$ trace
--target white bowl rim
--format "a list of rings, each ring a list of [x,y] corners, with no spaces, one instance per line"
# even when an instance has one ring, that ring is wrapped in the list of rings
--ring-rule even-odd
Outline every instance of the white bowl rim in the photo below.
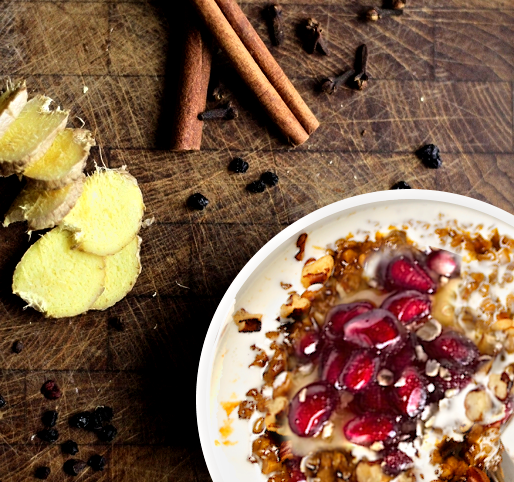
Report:
[[[211,321],[203,346],[200,359],[197,378],[196,403],[197,423],[202,451],[211,477],[214,482],[228,482],[220,472],[216,463],[216,458],[213,448],[213,441],[209,435],[209,415],[211,380],[213,361],[216,350],[216,340],[236,296],[242,286],[263,261],[294,234],[302,231],[312,224],[335,214],[351,209],[375,203],[416,200],[452,204],[472,209],[493,217],[514,227],[514,215],[489,203],[457,194],[432,190],[423,190],[409,189],[407,190],[393,190],[372,192],[347,198],[318,209],[303,217],[281,231],[265,244],[245,265],[230,285],[219,304]]]

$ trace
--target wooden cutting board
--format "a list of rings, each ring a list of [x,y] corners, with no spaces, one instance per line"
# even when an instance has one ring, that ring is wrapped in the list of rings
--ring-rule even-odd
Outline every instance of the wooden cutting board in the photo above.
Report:
[[[29,244],[23,224],[0,229],[0,392],[8,403],[0,412],[0,481],[30,481],[36,466],[50,465],[52,481],[70,480],[62,472],[63,456],[58,445],[41,444],[34,435],[41,427],[41,412],[55,407],[59,412],[59,443],[71,438],[81,444],[77,458],[86,460],[93,453],[105,454],[109,466],[101,473],[85,472],[80,481],[210,481],[198,441],[195,414],[196,371],[204,335],[219,300],[235,275],[258,249],[281,229],[313,210],[346,197],[388,188],[403,179],[414,188],[449,191],[478,198],[514,213],[513,137],[514,5],[511,0],[411,0],[404,16],[367,24],[358,18],[367,0],[283,0],[286,43],[272,52],[321,122],[321,127],[304,146],[291,150],[226,63],[222,53],[215,53],[215,66],[227,94],[241,112],[238,120],[206,124],[202,152],[176,155],[165,148],[172,125],[169,108],[179,70],[175,60],[180,50],[180,17],[171,1],[44,1],[12,0],[3,2],[0,14],[0,72],[3,78],[26,79],[30,92],[45,93],[71,111],[70,124],[93,129],[98,144],[89,165],[126,166],[141,184],[149,217],[156,221],[143,230],[142,273],[131,295],[110,310],[63,320],[46,320],[10,293],[12,271]],[[351,66],[359,44],[368,45],[371,80],[364,93],[343,89],[330,97],[319,92],[319,81]],[[105,404],[113,407],[118,435],[113,444],[99,444],[94,434],[69,428],[69,415]],[[331,54],[327,57],[303,52],[296,28],[306,17],[315,17],[325,29]],[[425,169],[412,153],[427,142],[439,145],[445,165],[439,170]],[[280,176],[279,186],[252,196],[244,187],[268,169]],[[266,1],[249,0],[242,6],[268,45],[269,39],[261,14]],[[0,207],[4,213],[20,188],[16,178],[0,179]],[[42,382],[55,378],[65,393],[58,402],[47,402],[39,392]],[[193,192],[202,192],[211,201],[204,213],[187,211],[185,201]],[[237,155],[251,164],[245,175],[228,174],[227,165]],[[12,353],[11,345],[20,339],[26,348],[19,354]]]

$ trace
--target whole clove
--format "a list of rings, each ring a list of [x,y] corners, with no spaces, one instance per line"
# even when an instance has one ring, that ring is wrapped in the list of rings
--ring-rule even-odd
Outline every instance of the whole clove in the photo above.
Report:
[[[376,7],[369,9],[366,13],[366,19],[370,21],[377,21],[383,17],[390,16],[399,16],[403,14],[403,9],[396,8],[381,8]]]
[[[309,18],[306,22],[307,39],[306,48],[307,52],[313,54],[317,50],[320,54],[324,55],[328,55],[329,51],[327,47],[326,42],[323,36],[324,31],[321,27],[319,22],[313,18]]]
[[[208,110],[198,115],[199,120],[207,121],[208,120],[232,120],[238,118],[238,110],[232,104],[232,102],[227,102],[224,106],[217,108]]]
[[[353,79],[355,86],[358,90],[362,90],[366,87],[369,77],[367,73],[367,68],[368,50],[366,44],[362,44],[357,50],[355,62],[355,75]]]
[[[284,41],[284,31],[282,13],[282,6],[275,4],[270,4],[265,10],[265,14],[268,21],[268,25],[271,41],[274,46],[280,46]]]
[[[351,69],[344,72],[340,75],[336,77],[329,77],[322,82],[321,89],[324,93],[333,94],[338,88],[345,85],[355,74],[355,70]]]

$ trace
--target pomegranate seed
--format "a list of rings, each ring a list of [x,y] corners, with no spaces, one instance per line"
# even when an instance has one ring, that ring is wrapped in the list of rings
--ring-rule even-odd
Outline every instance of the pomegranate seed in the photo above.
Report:
[[[315,359],[319,355],[320,339],[318,332],[314,331],[306,331],[300,339],[295,346],[295,353],[299,359]]]
[[[369,446],[376,442],[383,442],[395,437],[397,433],[395,418],[391,416],[378,414],[366,414],[357,417],[349,421],[344,427],[344,434],[348,441],[355,444],[365,446]]]
[[[414,417],[420,414],[426,406],[428,395],[426,388],[427,383],[415,367],[407,367],[402,373],[398,382],[394,385],[395,401],[401,412],[410,417]]]
[[[367,348],[375,348],[379,350],[384,350],[391,351],[398,345],[402,338],[403,328],[392,314],[385,310],[377,309],[364,313],[354,318],[347,323],[344,328],[344,332],[345,340],[360,346]]]
[[[391,407],[389,400],[391,400],[391,390],[389,387],[385,388],[378,385],[379,384],[372,383],[361,392],[357,394],[352,402],[351,407],[355,412],[366,413],[370,412],[377,413],[390,413],[397,410],[395,407]]]
[[[425,293],[433,293],[436,288],[436,284],[428,274],[422,269],[418,263],[403,256],[399,256],[392,260],[387,267],[385,278],[386,289],[390,291],[398,289],[403,289],[416,290]]]
[[[293,469],[290,474],[289,482],[304,482],[308,479],[306,479],[306,475],[298,469]]]
[[[415,350],[410,339],[402,347],[398,352],[394,354],[387,358],[385,365],[398,377],[400,376],[402,371],[407,367],[417,363],[417,359]]]
[[[323,425],[330,417],[335,408],[337,399],[335,390],[328,384],[324,382],[314,382],[300,390],[291,401],[289,409],[289,424],[292,431],[300,437],[310,437],[315,435],[321,430]]]
[[[403,452],[399,450],[393,450],[384,457],[382,464],[382,468],[384,472],[388,475],[392,476],[396,476],[405,471],[413,467],[413,462],[411,458]]]
[[[320,376],[321,380],[325,381],[339,388],[338,384],[338,380],[347,360],[348,356],[346,351],[339,348],[331,346],[330,349],[325,349],[322,355],[320,367]]]
[[[458,370],[450,368],[447,368],[448,376],[444,378],[438,376],[431,379],[435,387],[434,392],[429,395],[429,400],[431,403],[436,402],[445,397],[446,390],[455,390],[460,391],[470,384],[472,380],[470,373],[463,370]]]
[[[324,335],[330,340],[339,340],[343,338],[344,334],[343,330],[346,323],[355,317],[361,314],[372,310],[375,307],[370,303],[366,301],[357,302],[346,304],[336,305],[329,311],[326,317],[324,327]]]
[[[437,274],[442,276],[449,277],[456,275],[459,271],[459,263],[457,255],[448,251],[444,250],[434,250],[428,255],[426,263],[428,268],[435,272]]]
[[[471,340],[456,332],[452,331],[444,331],[441,335],[431,342],[426,342],[422,345],[429,356],[436,359],[445,366],[458,368],[464,366],[470,366],[478,362],[480,355],[477,347]]]
[[[410,290],[394,294],[385,299],[381,306],[381,309],[385,309],[395,315],[397,319],[405,325],[416,322],[430,315],[431,309],[431,303],[429,297],[414,290]]]
[[[374,378],[378,367],[378,359],[371,353],[367,351],[354,351],[348,360],[339,378],[338,383],[341,387],[355,393],[360,391],[367,387]]]

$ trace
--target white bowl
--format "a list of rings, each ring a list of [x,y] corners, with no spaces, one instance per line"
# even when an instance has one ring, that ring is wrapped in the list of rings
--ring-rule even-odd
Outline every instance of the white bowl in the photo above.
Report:
[[[416,221],[419,228],[408,230],[408,236],[422,246],[441,246],[439,238],[423,227],[421,222],[433,224],[455,219],[461,224],[484,224],[484,233],[496,226],[500,233],[514,237],[514,216],[487,203],[451,193],[423,190],[393,190],[366,194],[346,199],[320,209],[304,217],[282,231],[260,249],[241,271],[231,284],[219,305],[211,322],[202,350],[197,381],[197,419],[201,445],[210,474],[214,482],[244,481],[253,482],[267,480],[260,472],[258,464],[250,464],[247,459],[251,452],[251,435],[248,421],[237,419],[237,408],[228,416],[219,403],[244,400],[248,389],[261,386],[262,370],[247,367],[256,355],[249,347],[254,343],[262,347],[268,346],[264,333],[275,328],[279,307],[287,297],[287,292],[280,288],[280,281],[292,284],[294,289],[301,293],[300,274],[303,264],[295,260],[297,238],[302,233],[308,233],[305,258],[321,256],[322,249],[350,233],[362,237],[365,230],[373,234],[378,230],[386,231],[391,224],[400,228],[409,220]],[[263,327],[260,333],[243,334],[238,332],[231,315],[242,306],[250,312],[263,314]],[[219,430],[223,424],[234,431],[227,437],[222,437]],[[505,442],[514,449],[514,432]]]

